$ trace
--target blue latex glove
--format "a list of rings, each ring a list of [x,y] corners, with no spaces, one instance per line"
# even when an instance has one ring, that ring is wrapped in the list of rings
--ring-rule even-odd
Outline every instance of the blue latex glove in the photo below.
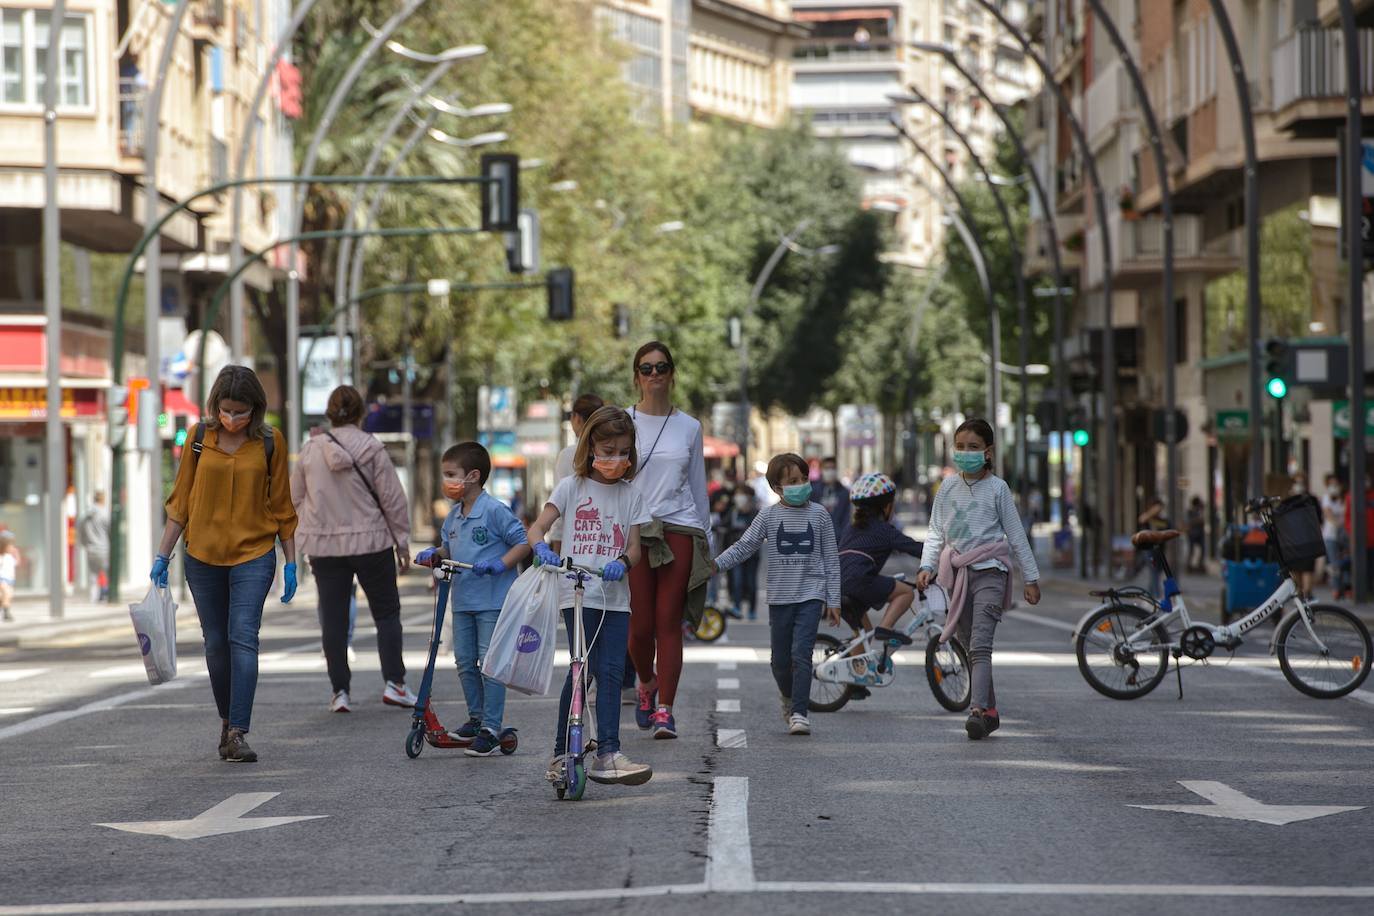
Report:
[[[415,558],[414,563],[421,566],[430,567],[435,566],[439,558],[439,549],[435,547],[429,547],[421,551]]]
[[[164,555],[158,554],[150,572],[150,578],[156,587],[163,588],[168,588],[168,575],[169,557]]]
[[[297,588],[297,570],[296,563],[286,563],[283,569],[284,589],[281,599],[282,604],[289,604],[295,595]]]
[[[501,560],[488,560],[473,564],[473,573],[478,576],[485,576],[489,575],[494,576],[503,574],[508,570]]]
[[[543,565],[558,566],[561,561],[559,556],[552,549],[548,544],[541,541],[534,545],[533,550],[535,556]]]
[[[613,560],[605,565],[602,570],[602,579],[607,582],[617,582],[624,578],[626,571],[626,567],[624,563],[619,560]]]

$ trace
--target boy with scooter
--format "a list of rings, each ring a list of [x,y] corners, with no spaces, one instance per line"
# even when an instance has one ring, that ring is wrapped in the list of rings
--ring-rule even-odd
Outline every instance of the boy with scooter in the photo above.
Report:
[[[461,741],[471,741],[464,753],[473,757],[489,757],[499,753],[506,686],[481,674],[478,661],[484,658],[505,598],[518,574],[517,565],[531,553],[524,525],[507,506],[483,490],[491,470],[491,458],[485,447],[475,442],[462,442],[445,451],[441,461],[443,492],[454,504],[442,527],[442,545],[422,551],[416,558],[417,565],[434,566],[443,558],[472,565],[471,574],[451,593],[456,662],[470,720],[451,735]]]

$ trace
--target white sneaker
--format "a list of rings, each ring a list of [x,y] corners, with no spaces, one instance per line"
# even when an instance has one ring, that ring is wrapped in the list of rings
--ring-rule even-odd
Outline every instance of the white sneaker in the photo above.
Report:
[[[355,663],[357,659],[355,650],[350,644],[347,648],[347,657],[350,664]]]
[[[807,716],[795,713],[790,715],[789,720],[789,734],[796,736],[804,736],[812,734],[809,720]]]
[[[330,706],[330,711],[336,713],[346,713],[351,712],[351,700],[348,692],[343,690],[334,693]]]
[[[653,774],[652,768],[647,765],[634,763],[623,753],[617,751],[614,755],[596,756],[587,772],[588,778],[599,783],[614,783],[628,785],[640,785],[649,781]]]
[[[382,700],[384,704],[408,708],[414,708],[419,698],[403,684],[399,685],[394,682],[387,681]]]

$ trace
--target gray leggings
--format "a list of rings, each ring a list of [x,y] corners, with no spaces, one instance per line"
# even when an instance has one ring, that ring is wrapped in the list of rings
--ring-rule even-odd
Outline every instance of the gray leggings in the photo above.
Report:
[[[957,635],[968,650],[971,669],[971,707],[984,710],[997,707],[992,678],[992,654],[995,631],[1003,616],[1003,604],[1007,583],[1008,572],[994,569],[968,569],[969,578],[966,602],[957,627]]]

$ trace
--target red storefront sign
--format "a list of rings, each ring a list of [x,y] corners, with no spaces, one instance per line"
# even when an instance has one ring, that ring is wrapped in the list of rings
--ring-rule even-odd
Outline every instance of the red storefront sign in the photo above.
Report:
[[[0,421],[21,421],[44,420],[47,416],[47,393],[45,388],[29,387],[0,387]],[[59,415],[65,419],[96,418],[104,415],[104,392],[99,389],[86,389],[66,388],[62,394],[62,404]]]

